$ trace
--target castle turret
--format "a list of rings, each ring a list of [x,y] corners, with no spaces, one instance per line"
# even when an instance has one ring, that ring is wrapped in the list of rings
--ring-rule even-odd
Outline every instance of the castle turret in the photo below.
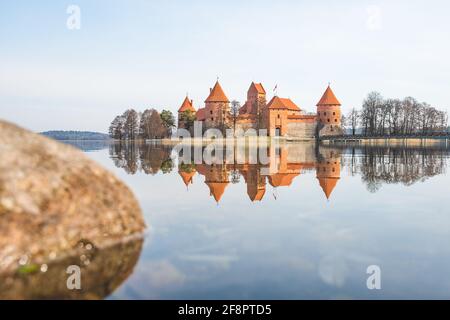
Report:
[[[223,90],[218,80],[212,89],[210,89],[210,93],[208,97],[205,101],[205,111],[204,118],[207,128],[216,127],[214,128],[219,128],[225,125],[231,121],[230,116],[230,102]]]
[[[258,83],[252,82],[248,90],[247,95],[247,100],[243,107],[243,113],[256,115],[260,115],[264,111],[263,109],[266,103],[266,92],[262,84]]]
[[[329,85],[317,105],[317,113],[318,121],[321,126],[321,135],[332,135],[341,134],[342,131],[341,126],[341,104],[333,92]]]
[[[178,111],[178,128],[183,128],[187,129],[187,127],[186,114],[190,113],[194,116],[196,114],[196,110],[193,105],[193,101],[189,99],[187,95]]]

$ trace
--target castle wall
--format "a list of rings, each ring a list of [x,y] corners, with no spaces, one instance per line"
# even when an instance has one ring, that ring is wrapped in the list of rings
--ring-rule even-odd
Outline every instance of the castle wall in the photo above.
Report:
[[[317,126],[315,122],[311,123],[312,122],[291,122],[287,124],[287,135],[291,137],[295,137],[309,139],[314,139],[316,132],[316,128]]]

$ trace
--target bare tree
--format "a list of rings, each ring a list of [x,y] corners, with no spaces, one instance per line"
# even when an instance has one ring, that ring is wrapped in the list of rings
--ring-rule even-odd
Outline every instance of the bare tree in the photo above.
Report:
[[[372,91],[364,101],[362,110],[360,113],[360,121],[366,135],[409,135],[420,134],[427,135],[445,131],[448,125],[447,113],[438,110],[427,103],[419,103],[416,99],[409,97],[402,100],[396,99],[383,99],[380,94]]]
[[[346,121],[343,123],[347,123],[350,128],[351,128],[353,137],[356,133],[356,130],[359,124],[360,117],[360,113],[359,112],[356,108],[352,108],[346,117]]]
[[[233,123],[233,133],[235,134],[236,129],[236,125],[237,119],[239,115],[239,111],[241,107],[240,101],[234,100],[231,103],[231,115]]]
[[[149,139],[151,134],[150,131],[150,118],[153,112],[155,112],[155,110],[153,109],[146,109],[143,113],[140,120],[139,131],[139,133],[142,139]]]
[[[129,109],[124,113],[123,118],[125,119],[124,126],[124,134],[125,138],[129,140],[133,140],[137,139],[139,131],[139,116],[137,112],[133,109]]]
[[[168,132],[159,114],[155,109],[151,114],[148,121],[149,138],[152,139],[157,139],[167,137]]]
[[[257,105],[257,109],[256,107],[257,115],[256,113],[257,119],[257,130],[261,129],[262,128],[266,128],[266,119],[267,115],[266,113],[267,107],[266,109],[267,103],[265,96],[261,96],[258,98]]]

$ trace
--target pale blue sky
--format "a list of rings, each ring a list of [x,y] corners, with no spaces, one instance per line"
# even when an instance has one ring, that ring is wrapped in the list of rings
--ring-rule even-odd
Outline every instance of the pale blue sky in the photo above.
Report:
[[[54,0],[28,1],[20,0],[0,2],[0,117],[17,123],[32,130],[65,129],[106,131],[112,118],[131,106],[139,110],[147,108],[168,108],[175,112],[188,91],[197,108],[201,107],[218,75],[228,98],[244,101],[247,89],[251,81],[263,82],[268,92],[278,83],[278,95],[292,98],[305,111],[315,111],[315,106],[329,81],[345,110],[361,105],[362,100],[369,91],[378,89],[384,96],[401,97],[410,95],[450,111],[449,77],[450,71],[450,23],[448,19],[450,4],[446,1],[206,1],[81,0],[65,1]],[[81,7],[81,30],[71,31],[66,28],[67,8],[71,3]]]

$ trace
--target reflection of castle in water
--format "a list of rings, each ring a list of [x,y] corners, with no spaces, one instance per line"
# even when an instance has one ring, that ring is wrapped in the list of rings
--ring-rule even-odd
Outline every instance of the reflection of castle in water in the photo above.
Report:
[[[351,175],[359,175],[369,191],[374,192],[378,190],[382,183],[400,183],[407,186],[425,179],[445,172],[448,149],[438,149],[370,148],[353,147],[349,148],[334,148],[309,144],[289,143],[265,149],[270,160],[268,164],[256,164],[250,152],[246,151],[242,159],[237,154],[235,149],[230,161],[215,157],[207,163],[195,164],[190,154],[186,160],[181,156],[177,169],[171,157],[173,147],[155,144],[115,144],[110,146],[110,154],[116,166],[123,168],[127,173],[132,174],[142,170],[145,174],[168,173],[176,169],[182,181],[188,189],[201,175],[209,190],[210,194],[218,203],[231,185],[238,183],[243,178],[247,188],[247,195],[251,201],[261,201],[266,195],[268,186],[275,188],[289,187],[297,177],[306,172],[315,172],[318,183],[327,199],[331,199],[341,179],[341,172],[344,168]]]
[[[233,162],[229,163],[212,161],[212,164],[187,164],[181,163],[178,167],[178,172],[187,187],[194,182],[194,176],[197,174],[204,177],[204,182],[209,188],[211,196],[219,203],[226,190],[229,185],[238,182],[242,176],[247,187],[247,194],[251,201],[260,201],[265,197],[267,184],[274,188],[283,187],[288,187],[293,183],[294,179],[306,171],[316,171],[319,185],[321,186],[326,197],[330,197],[340,177],[340,153],[336,150],[332,151],[328,150],[322,154],[316,155],[317,151],[313,145],[304,145],[299,150],[297,145],[282,145],[275,148],[268,148],[268,154],[270,161],[268,165],[254,164],[249,160],[249,155],[240,163]]]
[[[195,169],[186,170],[186,166],[180,165],[178,169],[179,174],[187,187],[193,183],[193,179],[196,172],[200,175],[204,177],[204,181],[208,186],[212,197],[219,202],[224,194],[227,187],[232,183],[230,177],[234,177],[234,183],[239,177],[243,177],[247,188],[247,194],[251,201],[260,201],[265,197],[267,184],[275,188],[282,187],[289,187],[293,182],[302,172],[307,171],[316,170],[318,181],[324,192],[327,198],[329,198],[338,181],[340,172],[340,157],[316,162],[313,150],[308,150],[312,153],[308,155],[303,154],[298,157],[293,156],[289,157],[289,146],[281,146],[273,150],[275,154],[269,154],[275,166],[244,163],[242,164],[213,164],[209,165],[205,164],[195,165]]]

